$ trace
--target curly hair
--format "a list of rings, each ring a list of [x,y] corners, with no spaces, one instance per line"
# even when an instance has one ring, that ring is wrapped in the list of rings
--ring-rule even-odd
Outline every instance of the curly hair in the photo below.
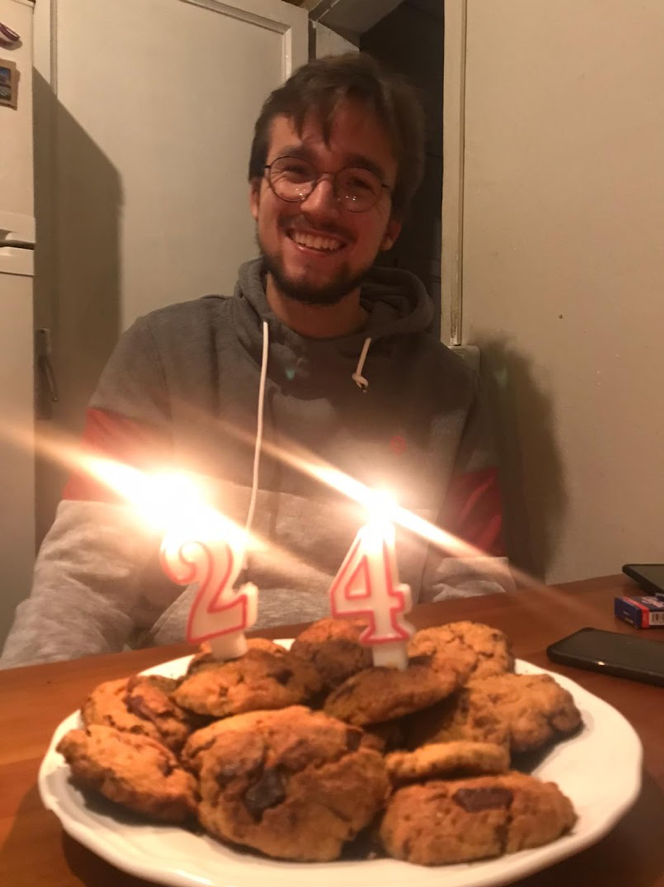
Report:
[[[392,214],[400,219],[404,217],[423,176],[425,127],[423,107],[416,89],[401,75],[388,71],[373,57],[365,53],[348,53],[314,60],[298,68],[286,82],[271,93],[264,103],[255,125],[249,164],[249,181],[262,177],[269,149],[271,125],[274,118],[281,115],[289,116],[300,136],[307,116],[313,113],[318,117],[326,144],[328,145],[335,114],[340,103],[348,99],[363,102],[377,115],[389,138],[397,163],[397,175],[392,197]]]

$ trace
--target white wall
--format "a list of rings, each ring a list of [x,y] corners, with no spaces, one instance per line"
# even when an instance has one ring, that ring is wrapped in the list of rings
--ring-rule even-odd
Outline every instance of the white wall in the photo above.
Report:
[[[499,0],[468,0],[463,225],[463,342],[481,345],[486,383],[493,397],[502,455],[510,546],[514,559],[552,582],[618,571],[625,561],[664,561],[664,359],[664,4],[659,0]]]

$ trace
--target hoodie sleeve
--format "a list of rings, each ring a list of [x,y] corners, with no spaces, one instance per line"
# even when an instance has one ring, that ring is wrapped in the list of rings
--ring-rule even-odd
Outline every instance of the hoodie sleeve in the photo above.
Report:
[[[122,650],[136,624],[137,613],[142,609],[142,579],[158,545],[155,533],[144,526],[131,507],[124,504],[108,489],[83,472],[74,472],[69,480],[53,524],[42,545],[36,561],[31,595],[19,605],[0,662],[3,668]],[[168,450],[170,439],[167,399],[158,357],[146,320],[138,321],[121,339],[100,380],[87,413],[82,450],[139,467],[154,463],[155,454]]]
[[[462,557],[453,557],[431,547],[425,569],[420,602],[514,590],[515,586],[504,552],[502,537],[502,506],[495,452],[487,414],[480,388],[477,383],[461,439],[447,493],[438,521],[440,526],[472,548]]]

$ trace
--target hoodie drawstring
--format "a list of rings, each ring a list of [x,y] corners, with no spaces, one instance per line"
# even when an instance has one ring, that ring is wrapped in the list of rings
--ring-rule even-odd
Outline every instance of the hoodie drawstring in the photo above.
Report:
[[[257,413],[257,427],[253,465],[252,486],[250,501],[245,527],[245,533],[249,534],[253,520],[257,494],[260,460],[262,445],[264,410],[264,400],[268,359],[269,337],[269,330],[267,322],[263,319],[263,342]]]
[[[351,376],[352,379],[364,394],[368,388],[369,384],[368,380],[362,375],[362,372],[364,365],[372,339],[371,337],[367,337],[364,342],[355,372]]]

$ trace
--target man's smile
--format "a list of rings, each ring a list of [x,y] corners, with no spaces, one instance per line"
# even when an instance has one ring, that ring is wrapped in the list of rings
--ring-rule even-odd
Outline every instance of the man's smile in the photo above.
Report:
[[[340,251],[346,245],[346,241],[342,238],[324,231],[317,231],[313,229],[305,230],[297,228],[291,229],[286,232],[287,237],[299,247],[311,251],[322,253],[334,253]]]

